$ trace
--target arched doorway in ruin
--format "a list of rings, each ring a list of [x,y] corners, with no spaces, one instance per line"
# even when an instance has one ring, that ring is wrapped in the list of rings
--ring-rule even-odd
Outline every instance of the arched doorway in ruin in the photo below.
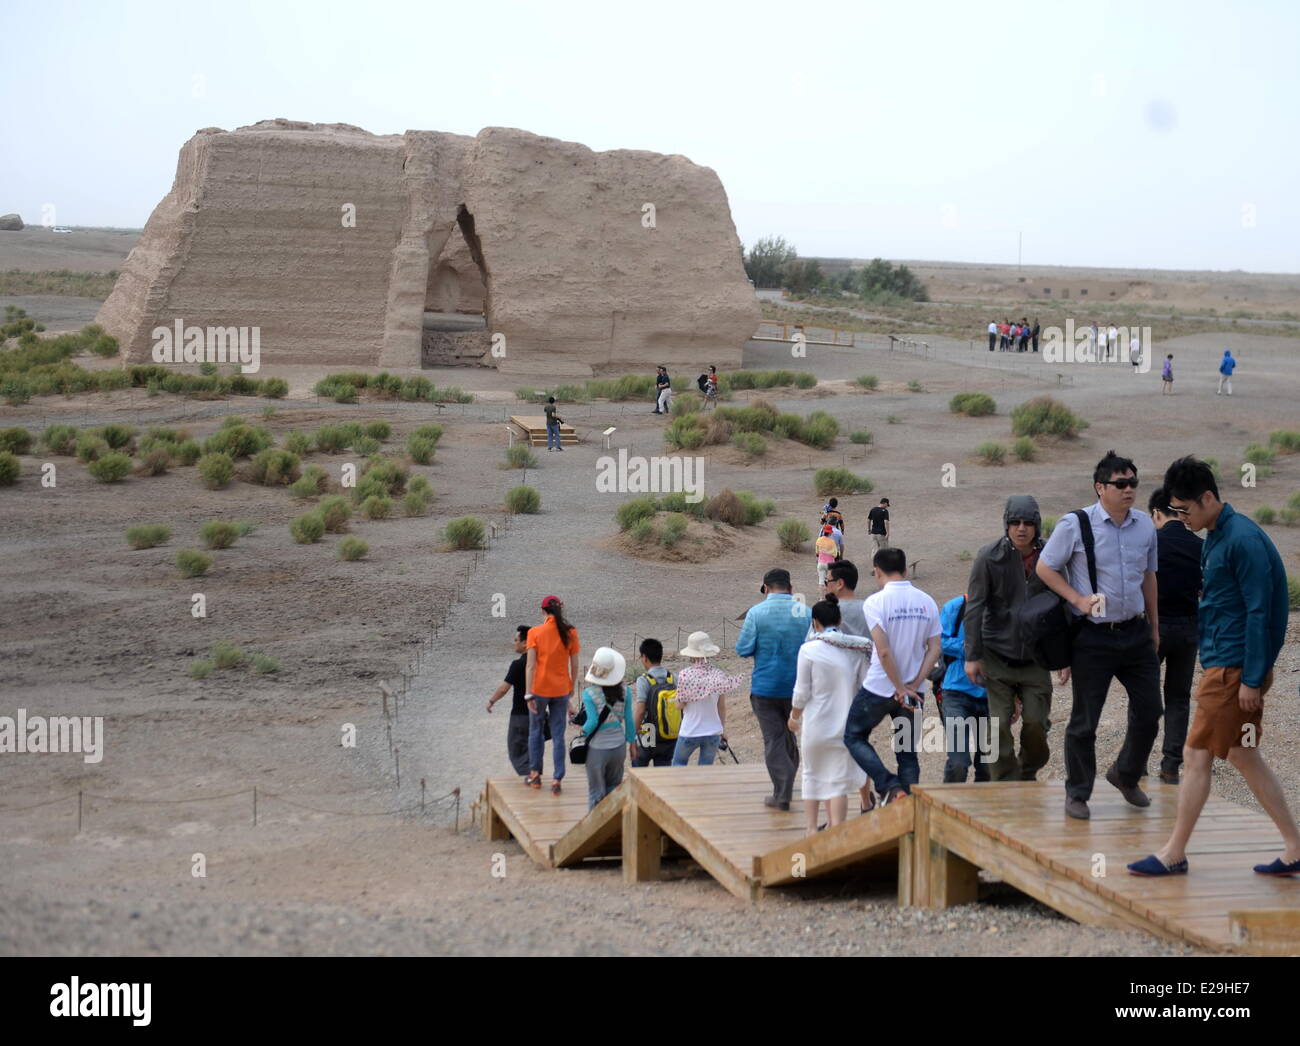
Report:
[[[487,329],[488,295],[486,274],[472,216],[462,204],[458,212],[456,225],[447,236],[439,254],[430,261],[425,297],[421,359],[424,366],[456,366],[490,362],[487,356],[490,341]]]

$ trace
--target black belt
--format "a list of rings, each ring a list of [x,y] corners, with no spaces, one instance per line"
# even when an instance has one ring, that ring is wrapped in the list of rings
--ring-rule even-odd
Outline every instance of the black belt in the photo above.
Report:
[[[1097,622],[1085,616],[1084,623],[1094,628],[1115,631],[1132,628],[1139,624],[1145,624],[1147,620],[1145,614],[1141,613],[1127,619],[1116,622]]]

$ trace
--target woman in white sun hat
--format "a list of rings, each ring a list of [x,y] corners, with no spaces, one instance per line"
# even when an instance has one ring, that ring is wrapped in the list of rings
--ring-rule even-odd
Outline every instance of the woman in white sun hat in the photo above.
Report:
[[[589,809],[593,808],[623,781],[625,751],[633,751],[636,738],[631,710],[631,693],[624,681],[626,662],[624,656],[609,647],[601,647],[592,655],[592,662],[584,678],[590,685],[582,691],[582,706],[586,716],[581,730],[588,741],[586,764]]]
[[[691,659],[691,664],[681,670],[677,677],[677,702],[682,714],[672,766],[686,766],[692,752],[699,750],[698,765],[711,765],[714,761],[724,732],[725,708],[725,693],[742,685],[743,677],[728,675],[707,661],[721,651],[705,631],[690,633],[687,646],[679,652],[681,656]]]

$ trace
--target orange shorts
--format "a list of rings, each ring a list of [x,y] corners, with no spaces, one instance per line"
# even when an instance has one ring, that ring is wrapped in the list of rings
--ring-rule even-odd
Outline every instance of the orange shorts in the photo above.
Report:
[[[1225,760],[1232,747],[1257,747],[1262,737],[1262,707],[1254,712],[1246,712],[1239,705],[1239,694],[1242,672],[1240,667],[1216,666],[1204,669],[1195,697],[1196,707],[1192,723],[1187,736],[1186,747],[1207,750],[1217,757]],[[1260,689],[1261,698],[1267,693],[1274,678],[1271,670],[1266,676]]]

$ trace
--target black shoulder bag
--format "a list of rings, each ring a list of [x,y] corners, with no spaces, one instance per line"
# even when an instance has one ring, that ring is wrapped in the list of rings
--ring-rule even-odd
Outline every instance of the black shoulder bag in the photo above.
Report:
[[[1019,611],[1019,623],[1022,637],[1032,649],[1035,663],[1047,670],[1059,670],[1071,666],[1073,640],[1082,626],[1083,618],[1070,612],[1064,599],[1049,589],[1027,599]],[[1093,592],[1097,592],[1097,577],[1093,531],[1086,510],[1080,509],[1072,513],[1078,521],[1087,559],[1089,576]]]
[[[606,703],[597,720],[596,724],[590,735],[579,734],[572,739],[569,746],[569,761],[576,765],[584,765],[587,760],[589,742],[602,727],[613,707],[606,697]]]

